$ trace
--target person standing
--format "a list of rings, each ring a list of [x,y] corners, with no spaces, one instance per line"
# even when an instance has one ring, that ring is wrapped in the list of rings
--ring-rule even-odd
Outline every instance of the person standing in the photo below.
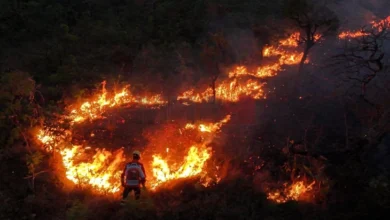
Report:
[[[140,161],[139,163],[140,157],[140,152],[136,150],[136,151],[133,152],[133,159],[131,162],[127,163],[121,175],[121,179],[122,187],[124,187],[121,204],[122,203],[123,204],[128,195],[131,191],[134,191],[136,201],[140,198],[141,190],[141,185],[144,189],[145,187],[146,177],[145,170],[143,165]]]

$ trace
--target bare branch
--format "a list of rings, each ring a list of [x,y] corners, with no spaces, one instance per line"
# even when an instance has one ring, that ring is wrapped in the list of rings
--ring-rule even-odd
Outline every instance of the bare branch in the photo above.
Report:
[[[24,177],[24,179],[29,179],[34,178],[41,174],[46,173],[51,171],[49,170],[42,170],[44,171],[40,171],[36,173],[35,173],[32,175]]]

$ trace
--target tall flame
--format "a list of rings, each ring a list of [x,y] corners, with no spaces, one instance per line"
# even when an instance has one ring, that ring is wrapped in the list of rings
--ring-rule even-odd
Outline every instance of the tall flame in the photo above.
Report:
[[[82,186],[90,186],[95,189],[101,192],[108,192],[112,193],[120,191],[120,181],[119,183],[121,169],[117,169],[125,160],[123,153],[123,150],[120,150],[114,154],[104,149],[97,149],[97,151],[90,161],[86,162],[77,162],[78,156],[85,156],[85,154],[82,150],[81,146],[74,146],[71,148],[66,148],[60,151],[60,153],[62,156],[64,166],[66,170],[66,177],[73,182]]]
[[[64,136],[56,135],[48,128],[40,130],[37,134],[37,139],[51,151],[57,151],[62,157],[63,166],[66,170],[65,174],[68,179],[77,185],[84,187],[91,187],[98,192],[105,192],[114,193],[120,191],[120,175],[122,171],[122,166],[126,160],[123,149],[113,152],[103,149],[97,149],[92,154],[88,152],[81,146],[70,146],[66,144],[66,139],[71,135],[68,133]],[[173,164],[163,159],[160,154],[152,155],[153,159],[150,163],[153,175],[148,181],[153,189],[162,183],[170,180],[189,177],[197,175],[201,173],[207,173],[204,167],[205,163],[211,156],[211,149],[206,147],[202,144],[189,145],[187,155],[183,161],[179,158]],[[105,87],[105,82],[103,82],[102,93],[96,96],[87,102],[82,103],[79,109],[73,109],[68,116],[71,120],[71,124],[89,119],[91,120],[99,118],[104,111],[108,108],[118,106],[125,103],[138,103],[150,106],[164,104],[165,102],[161,100],[160,96],[155,96],[140,98],[136,98],[128,93],[128,87],[126,87],[118,93],[113,94],[110,98]],[[219,122],[205,125],[198,132],[203,132],[214,133],[230,120],[230,114]],[[170,148],[164,150],[167,154]],[[146,167],[150,167],[147,163]]]
[[[169,158],[164,159],[160,154],[153,155],[153,159],[152,166],[154,178],[151,184],[152,188],[155,188],[161,184],[170,180],[175,179],[185,178],[202,174],[207,174],[207,170],[205,166],[206,161],[212,156],[211,149],[205,146],[205,142],[201,144],[195,144],[190,147],[183,161],[175,159],[173,162],[168,160]],[[230,121],[231,117],[232,116],[228,115],[218,122],[214,123],[201,123],[197,126],[189,123],[185,125],[185,130],[192,129],[190,130],[196,129],[198,132],[203,133],[211,134],[212,135],[219,131],[223,125]],[[208,184],[206,179],[205,185]]]
[[[170,180],[184,178],[198,175],[202,172],[205,172],[204,167],[205,163],[211,156],[211,152],[210,148],[207,148],[203,146],[191,146],[185,159],[177,169],[172,168],[172,165],[169,165],[167,161],[163,159],[160,155],[153,155],[153,163],[152,163],[154,179],[151,185],[153,189],[162,183],[166,182]]]
[[[296,50],[299,44],[300,35],[297,31],[285,39],[280,40],[278,46],[266,46],[262,52],[264,57],[271,62],[252,70],[244,66],[237,66],[217,83],[214,90],[210,87],[201,92],[189,89],[178,96],[176,100],[188,100],[194,102],[201,102],[210,101],[214,96],[221,101],[237,102],[243,96],[259,99],[267,98],[263,88],[265,84],[261,79],[272,77],[283,71],[283,67],[287,65],[296,65],[301,61],[303,53]],[[90,153],[81,146],[66,145],[64,140],[72,134],[67,134],[63,136],[54,135],[48,127],[38,132],[37,139],[45,145],[49,150],[56,151],[62,156],[62,161],[66,171],[65,176],[76,185],[93,187],[97,192],[107,192],[114,193],[120,191],[120,175],[123,163],[127,160],[122,149],[115,152],[97,148],[95,153]],[[167,158],[175,152],[176,146],[159,146],[163,149],[151,156],[151,161],[144,162],[147,170],[152,172],[152,177],[147,178],[152,188],[156,189],[164,183],[171,180],[196,176],[207,173],[206,163],[212,156],[212,149],[208,148],[204,142],[198,143],[192,140],[188,143],[181,143],[177,146],[184,147],[185,153],[184,157],[176,158]],[[106,83],[104,80],[101,93],[87,101],[80,104],[71,106],[70,111],[66,116],[70,119],[72,124],[100,118],[107,109],[127,104],[149,105],[150,108],[167,104],[160,94],[149,96],[137,96],[131,93],[128,85],[117,93],[109,94],[106,89]],[[297,200],[304,194],[313,190],[314,182],[307,184],[301,180],[283,189],[268,193],[268,198],[280,203],[290,200]],[[230,119],[230,114],[220,121],[215,123],[186,124],[184,130],[195,130],[201,135],[212,135],[218,132],[224,124],[228,123]],[[373,27],[380,29],[389,24],[390,17],[382,21],[372,23]],[[340,38],[355,36],[347,33],[340,33]],[[320,40],[321,36],[316,34],[315,41]]]

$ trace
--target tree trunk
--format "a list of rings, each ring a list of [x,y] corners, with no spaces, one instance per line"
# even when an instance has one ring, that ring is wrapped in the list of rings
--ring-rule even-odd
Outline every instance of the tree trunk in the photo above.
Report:
[[[218,62],[216,62],[215,65],[215,75],[213,76],[212,83],[213,96],[213,102],[215,105],[216,101],[216,82],[220,74],[220,70]]]
[[[217,103],[216,102],[216,81],[217,77],[215,77],[212,82],[213,97],[213,104]]]
[[[303,73],[303,69],[305,62],[307,59],[310,49],[314,46],[315,42],[314,38],[314,34],[311,33],[311,28],[307,27],[309,28],[306,31],[307,39],[305,43],[305,47],[303,56],[300,62],[299,69],[299,73],[301,74]]]
[[[303,72],[303,68],[308,56],[309,50],[311,48],[306,47],[304,51],[304,53],[299,65],[299,74],[302,74]]]
[[[374,146],[380,143],[381,141],[381,139],[387,131],[390,124],[390,110],[389,110],[383,114],[382,115],[378,120],[378,123],[373,126],[369,129],[368,133],[367,138],[369,141],[371,146]]]

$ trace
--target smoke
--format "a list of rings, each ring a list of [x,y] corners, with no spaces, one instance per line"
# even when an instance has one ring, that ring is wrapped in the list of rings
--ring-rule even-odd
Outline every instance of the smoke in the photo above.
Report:
[[[382,18],[382,19],[388,16],[390,12],[388,5],[389,1],[387,0],[368,0],[370,1],[364,0],[358,0],[357,2],[359,3],[361,7],[362,7],[373,14],[372,15],[378,18]]]
[[[345,0],[338,4],[332,5],[332,9],[336,12],[341,22],[342,28],[347,29],[357,29],[366,24],[373,19],[382,19],[389,15],[390,11],[387,6],[389,2],[386,0]]]
[[[236,28],[234,29],[228,33],[226,37],[227,41],[232,49],[232,54],[234,55],[236,63],[252,63],[259,59],[259,54],[260,48],[259,50],[258,44],[253,32],[251,30],[241,29]]]

